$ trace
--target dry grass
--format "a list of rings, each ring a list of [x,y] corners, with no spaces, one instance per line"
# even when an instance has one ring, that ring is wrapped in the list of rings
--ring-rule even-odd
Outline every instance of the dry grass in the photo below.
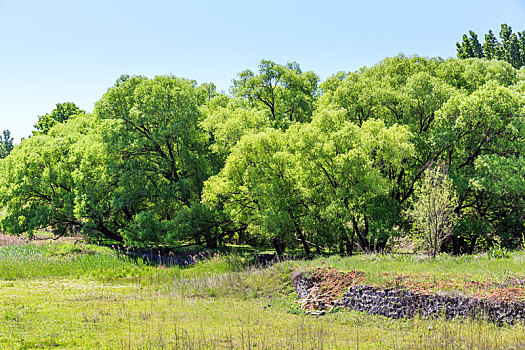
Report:
[[[0,247],[7,246],[21,245],[25,244],[29,242],[29,239],[23,237],[15,236],[8,235],[4,234],[0,231]]]
[[[17,236],[9,235],[5,234],[0,231],[0,247],[9,246],[17,246],[24,245],[29,243],[36,244],[46,244],[52,241],[57,242],[70,243],[74,243],[83,242],[84,240],[83,236],[78,236],[60,237],[56,238],[51,234],[47,234],[43,233],[37,234],[30,238],[23,236]]]

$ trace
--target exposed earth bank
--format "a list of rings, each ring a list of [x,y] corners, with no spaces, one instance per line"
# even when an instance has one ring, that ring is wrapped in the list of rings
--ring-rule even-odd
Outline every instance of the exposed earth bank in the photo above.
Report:
[[[501,288],[486,297],[467,295],[457,292],[445,292],[391,287],[385,288],[365,284],[365,273],[361,271],[340,272],[329,268],[295,272],[292,276],[294,287],[300,299],[302,309],[309,313],[320,315],[337,307],[347,308],[353,310],[394,318],[409,318],[417,315],[425,317],[441,316],[452,318],[456,316],[487,319],[498,324],[512,324],[517,321],[525,319],[525,302],[516,297],[516,289],[521,293],[523,288],[508,288],[508,293],[504,293]],[[510,299],[508,295],[515,296]]]

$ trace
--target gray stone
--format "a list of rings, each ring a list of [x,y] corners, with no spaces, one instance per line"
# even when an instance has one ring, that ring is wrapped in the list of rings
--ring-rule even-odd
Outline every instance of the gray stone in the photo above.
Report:
[[[427,317],[443,316],[447,318],[462,317],[485,318],[499,324],[512,324],[519,320],[525,319],[525,302],[503,302],[469,297],[459,294],[426,295],[415,293],[409,290],[392,288],[382,289],[364,285],[355,285],[339,300],[331,303],[331,305],[388,317],[396,319],[412,317],[416,315]],[[298,295],[301,299],[308,295],[308,290],[314,285],[302,276],[296,276],[293,282]]]

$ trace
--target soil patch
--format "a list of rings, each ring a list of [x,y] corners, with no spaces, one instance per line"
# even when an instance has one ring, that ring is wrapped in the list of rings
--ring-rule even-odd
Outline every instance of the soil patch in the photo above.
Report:
[[[300,298],[301,308],[307,313],[321,315],[337,306],[382,315],[393,318],[412,317],[416,315],[454,317],[458,316],[471,317],[484,317],[499,324],[506,324],[525,319],[525,290],[523,278],[516,278],[502,283],[473,281],[466,276],[446,280],[427,275],[381,273],[382,286],[365,285],[366,277],[364,271],[341,272],[331,268],[295,271],[292,278],[295,289]],[[468,291],[467,295],[461,291]]]
[[[390,287],[400,289],[406,289],[419,294],[431,295],[437,292],[459,292],[469,296],[497,301],[509,302],[514,301],[525,301],[525,280],[522,278],[515,278],[509,279],[502,283],[488,280],[484,281],[477,281],[466,275],[451,277],[438,277],[430,275],[420,274],[396,274],[387,272],[380,275],[385,284],[381,287]]]
[[[348,289],[355,285],[362,283],[366,274],[362,271],[357,271],[341,272],[331,268],[323,269],[319,268],[312,271],[305,272],[297,271],[293,274],[292,279],[296,290],[300,290],[299,295],[301,299],[301,308],[305,310],[313,310],[326,309],[326,305],[331,305],[334,301],[339,300]]]

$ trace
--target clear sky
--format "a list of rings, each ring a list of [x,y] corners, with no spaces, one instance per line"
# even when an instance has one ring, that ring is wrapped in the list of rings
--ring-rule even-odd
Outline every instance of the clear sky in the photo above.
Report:
[[[220,90],[228,91],[231,79],[244,69],[256,69],[260,59],[270,59],[282,64],[291,61],[298,61],[304,70],[313,70],[323,79],[340,70],[352,71],[364,66],[371,66],[384,58],[402,53],[409,55],[455,57],[455,43],[471,28],[481,37],[490,29],[499,32],[500,23],[508,23],[515,32],[525,30],[525,0],[474,0],[406,1],[378,0],[357,1],[347,0],[292,1],[282,0],[250,1],[225,0],[219,1],[188,0],[182,1],[140,0],[0,0],[0,130],[9,129],[17,142],[31,133],[38,116],[50,112],[56,103],[71,101],[91,113],[95,103],[121,74],[137,74],[149,76],[169,74],[194,79],[200,82],[214,82]]]

